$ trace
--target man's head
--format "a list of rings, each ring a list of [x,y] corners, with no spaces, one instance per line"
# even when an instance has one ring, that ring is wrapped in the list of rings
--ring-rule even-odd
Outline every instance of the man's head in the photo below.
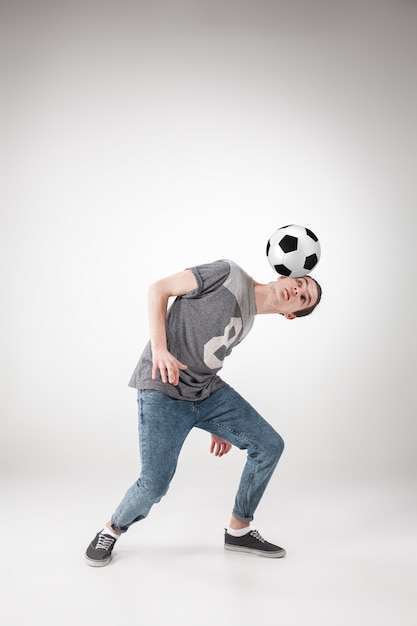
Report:
[[[322,294],[322,289],[318,282],[310,276],[305,276],[296,278],[280,276],[276,282],[275,294],[280,308],[280,312],[288,319],[293,319],[297,317],[302,317],[310,314],[320,302]]]

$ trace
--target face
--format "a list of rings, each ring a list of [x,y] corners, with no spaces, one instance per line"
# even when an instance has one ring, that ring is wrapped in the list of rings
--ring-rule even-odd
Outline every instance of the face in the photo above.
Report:
[[[309,277],[306,276],[297,278],[279,276],[276,282],[271,283],[271,292],[272,301],[278,312],[284,314],[289,320],[294,318],[294,312],[313,306],[317,302],[318,296],[318,291],[316,283]]]

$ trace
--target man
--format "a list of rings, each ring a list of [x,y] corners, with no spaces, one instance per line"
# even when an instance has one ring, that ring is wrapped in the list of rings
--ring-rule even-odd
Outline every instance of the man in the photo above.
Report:
[[[311,313],[322,297],[320,285],[310,277],[294,278],[278,277],[276,281],[266,284],[257,283],[237,265],[231,261],[220,260],[213,263],[196,266],[158,281],[151,286],[148,293],[150,338],[128,384],[138,390],[141,475],[127,492],[109,521],[88,546],[86,553],[87,564],[94,566],[107,566],[116,541],[132,524],[146,517],[153,505],[165,495],[175,471],[181,447],[193,426],[211,433],[210,452],[220,457],[229,452],[232,446],[247,450],[247,459],[241,478],[230,522],[225,534],[225,549],[274,558],[285,556],[285,549],[266,541],[258,532],[250,528],[254,513],[283,451],[284,443],[279,434],[233,389],[218,376],[225,358],[250,331],[256,314],[280,314],[290,320]],[[168,310],[169,297],[176,298]]]

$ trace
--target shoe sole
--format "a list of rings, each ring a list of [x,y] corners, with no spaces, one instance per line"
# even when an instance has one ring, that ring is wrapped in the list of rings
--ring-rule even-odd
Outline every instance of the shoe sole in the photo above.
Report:
[[[283,549],[279,551],[271,552],[259,550],[254,549],[250,548],[225,544],[224,546],[225,550],[250,554],[267,558],[281,558],[286,556],[286,551]]]
[[[85,560],[87,564],[88,565],[94,567],[103,567],[108,565],[111,560],[111,556],[106,559],[100,560],[95,560],[88,558],[90,557],[85,556]]]

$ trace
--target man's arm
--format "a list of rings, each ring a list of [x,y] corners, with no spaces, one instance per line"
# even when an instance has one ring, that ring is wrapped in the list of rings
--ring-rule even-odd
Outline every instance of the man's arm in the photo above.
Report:
[[[186,270],[160,280],[151,285],[148,292],[148,306],[150,335],[153,361],[152,378],[156,379],[158,369],[161,374],[161,379],[164,383],[168,382],[176,386],[179,381],[179,370],[186,370],[187,366],[178,361],[167,349],[166,325],[166,316],[169,298],[183,295],[197,288],[197,282],[195,277],[191,270]]]

